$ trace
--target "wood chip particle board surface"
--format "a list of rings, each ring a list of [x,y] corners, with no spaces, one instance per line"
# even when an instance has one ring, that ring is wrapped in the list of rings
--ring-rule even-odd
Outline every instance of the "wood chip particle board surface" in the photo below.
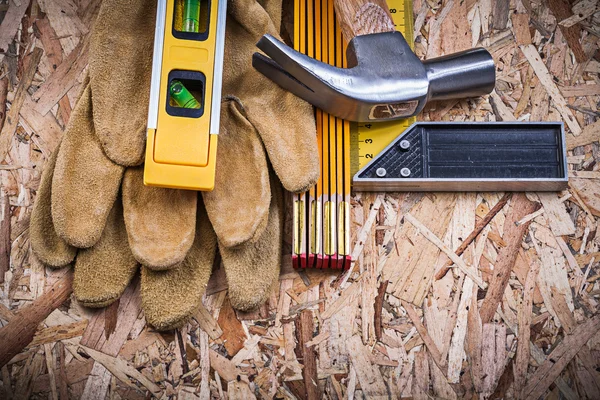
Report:
[[[356,399],[361,398],[537,398],[598,399],[600,281],[600,119],[598,2],[487,0],[429,2],[417,0],[412,4],[415,11],[415,51],[421,58],[430,58],[476,46],[486,47],[495,59],[498,80],[494,94],[478,98],[429,104],[419,118],[426,121],[562,120],[566,125],[570,180],[569,192],[528,195],[496,193],[354,193],[352,197],[352,247],[354,263],[350,271],[286,271],[264,308],[252,313],[237,313],[228,305],[226,278],[218,271],[211,280],[203,307],[191,322],[178,331],[158,333],[146,326],[135,284],[115,305],[97,312],[81,307],[72,297],[53,306],[43,323],[32,325],[32,337],[0,367],[0,398],[97,398],[286,398]],[[16,343],[20,337],[8,323],[28,318],[28,309],[65,275],[44,268],[30,255],[28,224],[44,164],[59,142],[85,72],[88,41],[100,1],[8,0],[0,3],[0,297],[0,343]],[[294,4],[284,0],[284,27]]]

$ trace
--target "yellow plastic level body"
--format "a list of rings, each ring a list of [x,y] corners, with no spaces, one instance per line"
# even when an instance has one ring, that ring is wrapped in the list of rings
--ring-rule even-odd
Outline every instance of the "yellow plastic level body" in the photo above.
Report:
[[[176,10],[181,10],[183,0],[159,0],[159,7],[163,8],[157,12],[157,30],[163,28],[162,33],[156,33],[155,53],[160,54],[160,58],[155,54],[153,68],[153,89],[151,93],[144,177],[144,184],[153,186],[206,191],[214,188],[218,126],[218,111],[214,112],[213,107],[220,107],[220,96],[222,53],[219,49],[220,45],[218,35],[224,35],[224,18],[218,14],[224,10],[219,5],[223,0],[211,0],[206,2],[203,9],[208,15],[204,28],[208,33],[194,32],[181,34],[181,19]],[[174,79],[195,87],[194,95],[201,105],[201,109],[184,110],[193,112],[185,115],[178,115],[183,109],[175,104],[169,93],[169,86]],[[213,100],[218,94],[217,101]],[[153,118],[153,104],[155,109]]]
[[[214,189],[215,175],[215,168],[214,163],[216,159],[218,135],[210,135],[209,150],[208,159],[212,161],[206,167],[202,167],[174,164],[170,164],[151,162],[146,161],[144,175],[144,184],[150,186],[157,186],[193,190],[209,191]],[[148,140],[154,140],[155,134],[155,130],[148,130]],[[147,147],[147,159],[151,148]]]

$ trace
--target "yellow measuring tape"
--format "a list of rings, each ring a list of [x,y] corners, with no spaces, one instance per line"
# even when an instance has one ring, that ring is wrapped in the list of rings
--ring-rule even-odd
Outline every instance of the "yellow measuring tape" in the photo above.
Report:
[[[294,218],[292,259],[295,268],[328,268],[345,269],[350,266],[350,202],[351,176],[368,162],[414,121],[414,117],[408,120],[373,124],[356,124],[337,118],[317,109],[315,114],[321,171],[319,182],[307,192],[295,196],[293,210]],[[294,49],[318,60],[339,67],[346,67],[346,45],[334,14],[334,0],[295,0]],[[396,27],[412,44],[412,10],[410,0],[387,0]]]

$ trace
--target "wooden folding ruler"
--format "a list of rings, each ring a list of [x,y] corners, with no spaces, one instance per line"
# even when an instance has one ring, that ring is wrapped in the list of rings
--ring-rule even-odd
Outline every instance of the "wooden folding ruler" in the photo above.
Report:
[[[317,109],[315,113],[321,170],[320,179],[308,192],[295,196],[293,206],[294,227],[293,232],[292,260],[295,268],[326,268],[345,269],[350,267],[350,204],[351,176],[374,157],[416,119],[412,119],[384,123],[356,124],[337,118]],[[346,56],[346,46],[335,16],[333,0],[294,0],[294,49],[318,60],[339,67],[347,67]],[[412,4],[410,0],[387,0],[397,30],[402,32],[409,44],[413,39]]]

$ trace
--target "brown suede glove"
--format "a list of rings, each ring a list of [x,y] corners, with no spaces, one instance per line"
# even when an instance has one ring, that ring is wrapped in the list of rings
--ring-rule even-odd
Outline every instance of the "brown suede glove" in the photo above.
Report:
[[[143,111],[143,130],[145,126],[151,55],[146,52],[119,51],[118,66],[112,66],[106,55],[95,51],[109,51],[111,46],[120,47],[122,37],[129,49],[150,46],[152,29],[143,32],[130,28],[154,24],[154,2],[141,1],[104,0],[94,34],[98,44],[90,58],[90,74],[57,154],[55,167],[51,159],[44,171],[31,222],[32,249],[44,263],[56,267],[72,262],[77,250],[71,246],[81,247],[75,261],[75,296],[87,306],[104,306],[118,298],[142,263],[142,305],[148,322],[159,329],[168,329],[182,324],[197,309],[212,269],[217,237],[229,285],[232,304],[239,309],[251,309],[265,301],[278,275],[281,256],[282,194],[280,180],[289,191],[302,191],[314,184],[319,174],[314,122],[311,107],[255,72],[250,65],[255,43],[263,33],[277,34],[278,28],[268,14],[281,16],[281,0],[270,1],[267,5],[268,12],[254,0],[231,1],[227,28],[224,82],[225,101],[222,106],[215,192],[203,193],[204,201],[197,201],[197,192],[143,187],[141,167],[131,167],[139,162],[140,130],[137,117]],[[127,103],[124,110],[116,106],[124,103],[119,92],[121,87],[130,89],[133,82],[137,92],[147,95],[136,104]],[[122,83],[106,82],[117,69]],[[124,135],[123,147],[118,146]],[[276,174],[269,172],[271,164]]]
[[[31,218],[30,233],[32,248],[39,259],[48,266],[61,267],[73,262],[75,271],[74,278],[74,290],[76,298],[85,306],[94,307],[102,307],[110,304],[121,295],[138,269],[139,264],[131,252],[128,242],[123,208],[131,202],[126,197],[135,195],[135,191],[129,191],[128,186],[142,186],[143,167],[127,168],[123,185],[123,203],[120,195],[109,213],[106,225],[98,242],[92,247],[79,250],[67,244],[55,231],[51,214],[51,197],[54,169],[57,150],[45,166]],[[154,270],[142,266],[142,285],[143,307],[147,322],[158,329],[169,329],[182,325],[198,307],[200,299],[210,275],[216,252],[216,238],[206,215],[202,201],[198,201],[197,224],[194,242],[183,261],[166,270]]]
[[[31,220],[31,242],[35,254],[48,266],[59,267],[74,263],[75,270],[74,287],[75,296],[86,306],[101,307],[110,304],[121,295],[141,263],[145,269],[168,270],[161,277],[161,290],[168,293],[177,292],[180,300],[187,296],[191,298],[181,302],[191,308],[197,306],[197,294],[203,291],[213,262],[202,266],[206,277],[190,273],[184,284],[173,278],[190,266],[190,257],[196,261],[198,253],[205,254],[207,260],[215,255],[216,240],[211,230],[203,208],[197,205],[198,192],[147,187],[142,183],[143,167],[134,167],[142,163],[144,155],[156,3],[143,1],[104,0],[91,37],[89,71],[61,144],[45,168]],[[152,303],[145,309],[148,322],[156,326],[168,327],[172,324],[181,324],[191,311],[175,307],[156,306]],[[197,222],[204,224],[204,235],[195,240]],[[197,207],[204,215],[196,218]]]

